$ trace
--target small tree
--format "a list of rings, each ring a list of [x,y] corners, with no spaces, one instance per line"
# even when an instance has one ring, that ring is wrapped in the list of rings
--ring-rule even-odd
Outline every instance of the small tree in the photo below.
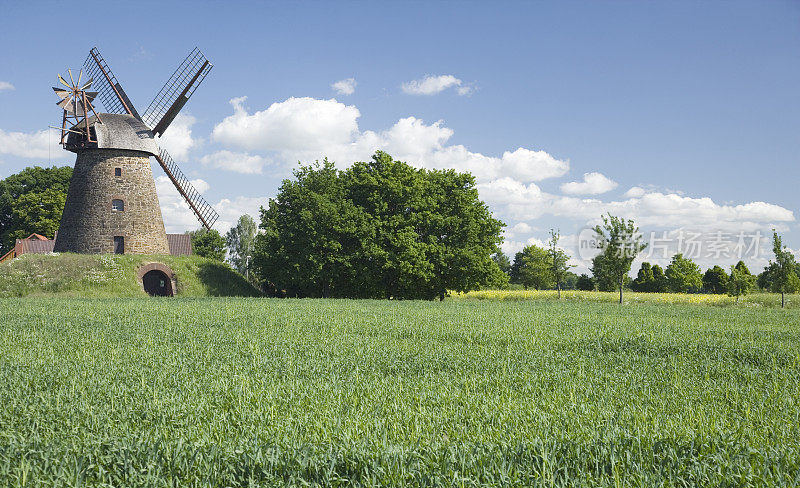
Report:
[[[491,257],[498,266],[501,271],[510,276],[512,266],[508,256],[504,254],[501,249]]]
[[[216,260],[223,261],[225,257],[225,239],[221,236],[217,230],[213,229],[209,230],[203,228],[199,230],[190,232],[191,237],[193,253],[202,257]]]
[[[637,277],[631,284],[631,290],[638,292],[649,292],[653,291],[654,280],[653,271],[650,262],[643,262],[637,275]]]
[[[776,261],[770,261],[769,268],[771,271],[771,291],[781,293],[781,308],[785,307],[785,293],[796,293],[800,288],[800,278],[799,280],[796,273],[797,265],[794,256],[782,243],[781,238],[773,228],[773,250]]]
[[[647,244],[642,242],[639,230],[633,221],[614,216],[609,213],[607,217],[603,216],[603,226],[597,225],[594,230],[597,237],[597,244],[601,251],[602,260],[600,261],[605,271],[615,278],[619,291],[619,303],[623,304],[623,290],[626,276],[630,271],[632,263],[638,254],[646,248]]]
[[[706,271],[702,279],[704,292],[718,294],[726,293],[727,289],[728,275],[722,267],[716,265]]]
[[[666,272],[666,276],[669,283],[670,290],[675,293],[685,293],[696,292],[702,289],[703,284],[702,280],[703,276],[700,271],[700,267],[690,259],[684,258],[681,252],[674,255],[671,262],[667,267]]]
[[[558,242],[560,239],[560,231],[558,230],[550,229],[549,251],[549,255],[551,263],[551,270],[556,286],[559,300],[561,296],[561,288],[563,283],[570,268],[574,267],[574,265],[568,265],[569,256],[561,249],[557,247]]]
[[[576,289],[584,291],[592,291],[595,287],[595,283],[592,277],[591,277],[586,274],[582,274],[577,278],[576,285]]]
[[[727,292],[729,296],[733,296],[736,298],[736,302],[738,303],[739,297],[747,294],[752,288],[755,282],[755,277],[747,271],[746,267],[731,266],[731,274],[727,281]]]
[[[242,215],[238,220],[237,224],[227,232],[225,238],[228,251],[229,260],[233,267],[238,270],[241,274],[249,276],[249,259],[253,254],[255,238],[257,231],[257,225],[253,218],[248,215]]]
[[[522,252],[517,254],[514,265],[517,269],[517,280],[526,288],[542,289],[549,288],[554,285],[554,277],[552,271],[552,266],[549,253],[546,249],[535,245],[529,245],[524,248]]]
[[[652,285],[651,292],[658,293],[666,293],[669,287],[668,280],[663,269],[657,264],[652,266],[653,276],[653,280]]]

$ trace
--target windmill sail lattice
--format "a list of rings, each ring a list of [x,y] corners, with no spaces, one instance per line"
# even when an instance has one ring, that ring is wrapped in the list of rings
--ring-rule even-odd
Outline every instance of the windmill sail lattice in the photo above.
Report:
[[[83,67],[90,77],[94,79],[98,97],[108,113],[133,116],[148,127],[143,128],[147,139],[154,139],[155,135],[161,135],[212,68],[212,66],[199,49],[195,48],[174,73],[155,98],[145,113],[145,118],[141,117],[96,47],[91,49]],[[218,218],[218,214],[193,186],[168,153],[161,146],[154,151],[147,151],[155,157],[166,174],[203,226],[210,230]]]
[[[159,155],[155,157],[176,188],[183,197],[195,215],[206,228],[210,230],[218,218],[218,214],[214,209],[200,194],[191,184],[190,182],[164,148],[159,147]]]
[[[175,71],[156,96],[145,111],[143,120],[152,130],[155,135],[163,134],[166,129],[213,67],[203,54],[198,48],[194,48]]]
[[[91,49],[84,63],[84,70],[92,79],[96,80],[99,97],[104,107],[108,113],[125,114],[132,115],[141,121],[141,118],[132,104],[111,70],[99,52],[96,47]]]

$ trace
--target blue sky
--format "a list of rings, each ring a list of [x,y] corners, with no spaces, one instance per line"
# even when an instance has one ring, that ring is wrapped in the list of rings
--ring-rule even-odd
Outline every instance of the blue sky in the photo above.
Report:
[[[792,249],[800,248],[796,188],[800,172],[800,2],[781,1],[723,2],[479,2],[229,3],[106,3],[90,6],[86,18],[80,9],[61,9],[57,3],[1,2],[5,23],[0,35],[0,178],[33,164],[73,164],[74,155],[53,146],[56,138],[46,127],[61,122],[51,87],[67,67],[79,68],[91,46],[97,46],[139,109],[143,109],[191,48],[198,45],[216,66],[162,141],[221,215],[221,232],[244,211],[255,215],[296,164],[328,156],[344,166],[381,148],[417,166],[453,168],[475,172],[482,197],[507,225],[506,252],[546,240],[549,227],[560,227],[566,248],[574,253],[582,231],[606,211],[637,219],[647,238],[667,232],[672,254],[692,235],[706,246],[693,257],[703,266],[736,262],[742,239],[758,240],[763,252],[747,254],[745,260],[758,269],[766,262],[768,241],[757,237],[777,226]],[[157,186],[168,231],[194,229],[196,222],[162,178]],[[729,254],[705,252],[712,240],[730,243]],[[665,263],[661,254],[647,259]],[[575,259],[581,271],[587,262]]]

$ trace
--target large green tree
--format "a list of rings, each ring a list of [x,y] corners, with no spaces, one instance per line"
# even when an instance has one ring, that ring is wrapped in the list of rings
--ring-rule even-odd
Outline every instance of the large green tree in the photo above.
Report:
[[[636,292],[652,292],[654,288],[655,278],[654,280],[652,265],[648,262],[643,262],[641,265],[636,277],[631,284],[631,289]]]
[[[35,232],[52,239],[58,229],[72,173],[72,167],[57,167],[45,168],[34,166],[25,169],[0,181],[0,256],[14,246],[15,239],[25,237]]]
[[[623,289],[633,261],[640,252],[648,245],[642,242],[639,229],[633,221],[614,216],[610,214],[603,216],[603,225],[597,225],[594,229],[596,236],[597,245],[601,252],[593,262],[593,272],[598,269],[600,276],[596,275],[599,286],[602,276],[604,280],[613,279],[619,291],[619,303],[623,304]]]
[[[226,241],[217,230],[213,229],[209,230],[202,228],[198,230],[187,233],[191,236],[192,248],[193,253],[202,257],[220,261],[224,261],[226,250]]]
[[[740,262],[743,266],[731,266],[731,272],[727,281],[727,295],[735,297],[737,303],[740,297],[745,295],[755,286],[755,278],[744,265],[742,261]]]
[[[251,260],[253,254],[255,237],[257,232],[257,225],[253,218],[248,215],[242,215],[238,220],[237,224],[227,232],[225,238],[228,251],[228,259],[234,268],[244,275],[248,275],[249,258]]]
[[[403,162],[395,161],[386,153],[377,152],[370,162],[358,162],[341,172],[330,162],[301,167],[294,172],[294,180],[284,180],[277,196],[261,214],[261,233],[256,239],[254,265],[262,279],[293,296],[359,297],[443,299],[448,290],[465,291],[494,285],[503,274],[491,256],[499,251],[503,223],[493,218],[486,205],[479,198],[472,175],[448,171],[417,169]]]
[[[665,272],[669,285],[670,291],[674,293],[695,293],[701,290],[703,286],[703,276],[701,272],[701,268],[692,260],[684,257],[682,253],[676,253],[673,257]]]

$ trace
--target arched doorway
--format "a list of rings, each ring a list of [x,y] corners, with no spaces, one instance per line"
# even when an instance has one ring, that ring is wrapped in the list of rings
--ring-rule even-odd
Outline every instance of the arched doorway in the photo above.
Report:
[[[152,296],[174,296],[177,292],[175,274],[169,267],[161,263],[149,263],[140,267],[138,271],[138,277],[144,291]]]
[[[142,278],[142,282],[145,292],[152,296],[173,296],[171,281],[167,275],[162,271],[158,270],[151,270],[144,274]]]

